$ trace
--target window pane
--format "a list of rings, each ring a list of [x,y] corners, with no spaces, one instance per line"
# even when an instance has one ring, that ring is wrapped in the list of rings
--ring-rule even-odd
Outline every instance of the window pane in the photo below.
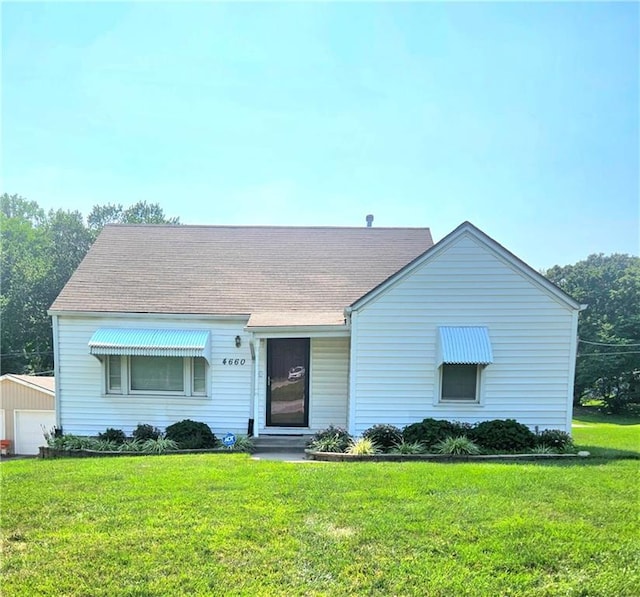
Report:
[[[115,392],[119,392],[121,389],[121,356],[109,356],[107,365],[108,371],[108,391]]]
[[[205,358],[197,357],[193,359],[193,393],[206,394],[206,371]]]
[[[133,356],[130,358],[131,368],[131,390],[160,391],[184,391],[184,368],[183,359],[179,357],[143,357]]]
[[[459,400],[476,401],[477,365],[445,365],[442,366],[442,390],[441,394],[443,400]]]

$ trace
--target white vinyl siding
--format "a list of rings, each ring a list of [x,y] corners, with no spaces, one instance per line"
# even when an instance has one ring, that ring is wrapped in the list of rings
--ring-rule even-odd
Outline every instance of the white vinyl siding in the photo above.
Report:
[[[428,417],[472,422],[497,418],[514,418],[533,427],[567,429],[571,363],[572,310],[514,268],[474,238],[462,235],[456,242],[400,280],[354,315],[357,319],[354,337],[352,381],[353,420],[350,424],[352,433],[360,433],[375,423],[391,423],[401,427]],[[479,389],[479,403],[440,402],[440,368],[437,362],[438,326],[486,326],[490,333],[494,362],[482,370]]]
[[[347,423],[348,388],[349,356],[349,338],[313,338],[312,343],[312,366],[310,416],[310,425],[313,431],[324,429],[330,425],[346,427]]]
[[[138,423],[148,423],[162,428],[186,418],[207,423],[217,435],[229,432],[246,434],[250,410],[251,375],[252,363],[248,336],[244,331],[246,318],[235,321],[145,316],[116,318],[112,317],[60,315],[58,319],[58,344],[57,349],[59,418],[64,432],[82,435],[94,435],[110,427],[119,428],[130,434]],[[104,366],[97,358],[89,354],[88,343],[95,331],[102,327],[142,328],[203,329],[211,332],[211,360],[206,377],[206,391],[202,395],[178,396],[156,393],[131,395],[107,393]],[[194,368],[194,395],[196,382],[202,388],[203,378],[202,369]],[[224,365],[222,361],[231,359],[244,364],[235,366]],[[236,334],[242,338],[241,348],[235,347]]]

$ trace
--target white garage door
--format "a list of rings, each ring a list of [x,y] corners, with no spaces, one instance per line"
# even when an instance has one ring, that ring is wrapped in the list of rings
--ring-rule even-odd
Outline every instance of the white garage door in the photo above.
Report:
[[[55,411],[38,411],[14,410],[15,424],[15,454],[38,455],[38,447],[46,445],[42,429],[43,425],[47,430],[51,430],[55,425]]]

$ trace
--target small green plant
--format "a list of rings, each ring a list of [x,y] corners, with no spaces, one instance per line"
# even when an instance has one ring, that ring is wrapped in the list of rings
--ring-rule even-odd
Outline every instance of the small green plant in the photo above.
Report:
[[[237,435],[236,438],[236,442],[233,447],[233,451],[250,453],[254,451],[255,447],[252,438],[246,435]]]
[[[557,454],[558,450],[551,446],[542,443],[537,445],[529,451],[532,454]]]
[[[332,436],[327,436],[313,441],[307,446],[312,450],[320,452],[325,452],[342,453],[345,451],[345,447],[341,438],[336,435]]]
[[[143,442],[137,439],[131,439],[133,440],[128,440],[121,444],[118,448],[119,451],[124,452],[138,452],[142,451],[143,447]]]
[[[180,449],[204,449],[217,447],[217,438],[206,423],[194,421],[187,419],[176,423],[167,427],[165,437],[176,442]]]
[[[376,454],[380,452],[380,448],[374,441],[369,438],[363,437],[352,440],[347,450],[347,454],[360,455],[371,455]]]
[[[390,451],[390,453],[395,454],[422,454],[426,452],[425,446],[419,442],[407,442],[402,440],[393,447]]]
[[[377,424],[364,431],[361,437],[370,439],[384,451],[388,451],[400,442],[402,441],[402,431],[396,426],[388,424]]]
[[[48,441],[49,447],[60,450],[73,450],[94,449],[97,440],[94,438],[69,434],[51,438]]]
[[[448,437],[435,444],[434,448],[437,453],[449,455],[475,455],[480,453],[480,447],[471,440],[465,436],[458,436],[456,437]]]
[[[149,453],[164,453],[170,451],[174,451],[179,449],[179,446],[177,442],[171,439],[164,437],[166,438],[149,439],[144,442],[142,446],[142,451]]]
[[[123,443],[126,439],[126,434],[122,430],[118,429],[111,428],[107,428],[105,432],[98,434],[98,440],[101,440],[113,442],[117,444]]]
[[[106,452],[114,452],[119,450],[119,448],[122,444],[113,441],[102,439],[97,439],[93,444],[90,449],[97,451]]]
[[[314,434],[308,444],[309,448],[319,451],[345,452],[351,441],[351,435],[343,428],[330,425],[329,427]],[[317,445],[322,445],[325,447],[331,447],[334,449],[320,449]]]
[[[572,436],[564,431],[554,429],[552,430],[545,430],[537,434],[536,441],[539,444],[543,444],[561,451],[569,450],[573,448],[573,441]]]
[[[136,440],[143,442],[149,439],[157,439],[161,437],[162,433],[160,429],[149,424],[138,424],[132,433],[132,437]]]

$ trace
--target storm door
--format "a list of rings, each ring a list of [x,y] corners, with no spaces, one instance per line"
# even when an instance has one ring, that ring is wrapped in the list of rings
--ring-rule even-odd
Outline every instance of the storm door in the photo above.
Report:
[[[267,405],[266,422],[267,426],[292,427],[308,427],[309,377],[309,353],[310,342],[308,338],[288,338],[286,339],[268,339],[267,344]]]

